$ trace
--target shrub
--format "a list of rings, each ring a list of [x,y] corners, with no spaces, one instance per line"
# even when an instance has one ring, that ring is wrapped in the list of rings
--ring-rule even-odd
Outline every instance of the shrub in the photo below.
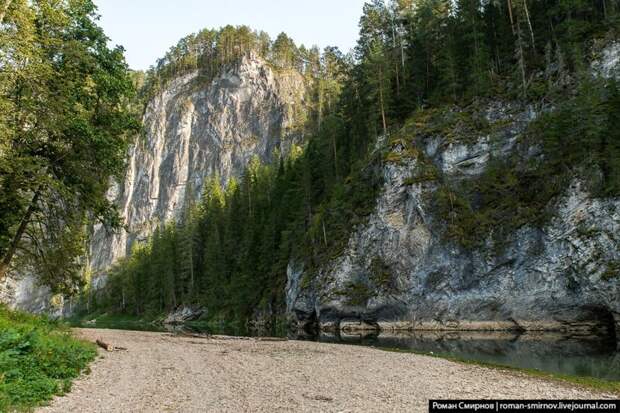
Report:
[[[26,410],[50,400],[55,396],[69,391],[72,380],[80,374],[97,355],[94,345],[78,340],[71,336],[69,329],[64,325],[46,318],[9,311],[6,307],[0,306],[0,411],[19,411]]]

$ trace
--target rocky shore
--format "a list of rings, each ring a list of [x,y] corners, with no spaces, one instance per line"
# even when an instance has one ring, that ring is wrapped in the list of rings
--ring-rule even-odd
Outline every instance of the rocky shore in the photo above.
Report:
[[[263,341],[250,339],[179,337],[164,333],[87,329],[79,329],[76,333],[89,341],[99,339],[128,350],[101,353],[101,357],[92,365],[92,373],[75,382],[69,395],[55,399],[50,406],[43,408],[38,412],[148,412],[305,411],[344,412],[373,411],[426,411],[430,398],[597,398],[614,396],[559,383],[535,378],[517,373],[462,364],[436,358],[406,353],[389,352],[366,347],[299,341]]]

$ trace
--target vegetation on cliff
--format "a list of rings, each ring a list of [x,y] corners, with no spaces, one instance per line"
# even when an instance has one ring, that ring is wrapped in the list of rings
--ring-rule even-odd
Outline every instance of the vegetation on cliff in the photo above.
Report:
[[[78,376],[96,356],[95,345],[72,338],[68,328],[57,322],[44,318],[11,311],[0,305],[0,411],[26,410],[50,400],[53,396],[67,392],[70,388],[72,380]]]
[[[317,52],[296,47],[282,34],[272,45],[265,36],[240,27],[206,31],[183,40],[150,73],[159,84],[187,70],[202,69],[211,74],[249,50],[257,50],[280,67],[295,67],[319,85],[328,85],[333,94],[327,105],[321,104],[322,88],[317,88],[307,126],[310,137],[303,153],[269,166],[252,163],[242,178],[222,190],[215,179],[205,186],[200,203],[188,207],[180,221],[160,228],[148,242],[136,246],[132,255],[111,269],[108,287],[98,294],[86,293],[90,308],[138,314],[165,312],[180,304],[207,304],[210,316],[245,320],[283,311],[287,264],[293,259],[304,263],[309,276],[345,248],[351,230],[371,213],[381,181],[381,163],[394,160],[372,149],[379,136],[401,139],[406,146],[415,146],[416,134],[430,128],[442,136],[447,124],[426,115],[448,113],[454,107],[474,107],[483,99],[509,100],[557,109],[542,115],[524,137],[524,144],[542,147],[541,155],[532,159],[511,158],[494,161],[480,179],[456,189],[444,184],[430,163],[422,179],[440,181],[437,197],[438,210],[447,220],[446,236],[470,249],[499,225],[508,232],[526,223],[540,223],[549,201],[562,192],[568,179],[586,169],[595,175],[594,192],[603,195],[618,194],[618,135],[607,132],[617,130],[618,94],[614,81],[593,79],[589,70],[590,53],[600,44],[616,37],[620,10],[618,1],[606,1],[488,2],[477,0],[399,0],[386,3],[376,0],[365,5],[360,24],[360,37],[353,55],[346,57],[330,48],[320,57]],[[477,136],[488,127],[483,120],[464,111],[452,139]],[[313,71],[308,62],[318,62]],[[353,288],[354,295],[366,294]],[[413,123],[415,132],[407,133]]]
[[[594,196],[613,197],[620,195],[620,136],[619,132],[620,94],[616,80],[592,79],[587,77],[574,84],[574,96],[554,102],[554,109],[543,113],[531,124],[520,142],[524,150],[516,150],[507,158],[491,160],[490,164],[478,178],[454,184],[439,178],[440,185],[434,200],[440,214],[446,221],[446,236],[465,247],[471,248],[480,246],[491,237],[499,248],[522,225],[543,225],[553,214],[553,200],[564,192],[572,180],[578,176]],[[540,152],[535,156],[531,156],[531,148],[536,148]]]

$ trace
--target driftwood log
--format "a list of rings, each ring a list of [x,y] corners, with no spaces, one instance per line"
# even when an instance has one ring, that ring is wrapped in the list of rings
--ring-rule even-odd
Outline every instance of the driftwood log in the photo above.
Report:
[[[110,352],[114,351],[127,350],[125,347],[118,347],[111,344],[106,343],[99,339],[97,339],[96,342],[97,345],[105,350]]]
[[[255,340],[260,341],[288,341],[288,338],[284,337],[256,337]]]
[[[106,343],[99,339],[97,339],[96,342],[97,345],[107,351],[113,351],[114,349],[113,345],[109,344]]]

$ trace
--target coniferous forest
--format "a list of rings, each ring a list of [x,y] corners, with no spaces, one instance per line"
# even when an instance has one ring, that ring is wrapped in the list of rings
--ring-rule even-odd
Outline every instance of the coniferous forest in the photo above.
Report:
[[[620,93],[616,82],[593,78],[589,65],[602,45],[619,34],[620,4],[615,0],[569,1],[394,0],[387,3],[377,0],[366,3],[359,25],[359,40],[353,53],[345,55],[332,47],[323,51],[297,46],[283,33],[273,41],[264,33],[231,25],[219,30],[206,30],[183,39],[147,73],[140,76],[139,96],[143,103],[175,77],[196,68],[209,80],[250,50],[260,55],[278,70],[296,69],[303,74],[312,93],[303,129],[308,137],[303,151],[265,166],[254,160],[241,177],[222,188],[218,176],[206,184],[199,202],[189,202],[179,220],[159,227],[147,242],[136,244],[131,255],[112,268],[104,291],[85,290],[81,300],[85,311],[110,311],[142,316],[160,314],[182,305],[206,305],[212,318],[240,321],[283,313],[287,265],[293,260],[303,263],[309,274],[343,251],[351,231],[373,211],[382,180],[381,164],[394,158],[388,149],[395,141],[415,149],[412,137],[429,129],[449,128],[455,122],[442,115],[461,107],[461,123],[482,131],[487,126],[476,114],[477,107],[493,99],[553,107],[527,129],[527,142],[542,147],[543,156],[525,161],[516,157],[495,161],[474,185],[442,185],[441,177],[429,175],[441,182],[433,202],[449,223],[443,231],[447,241],[473,249],[501,222],[503,228],[492,233],[499,239],[525,223],[544,224],[547,204],[563,191],[572,176],[585,168],[597,176],[589,180],[593,193],[608,196],[620,195]],[[377,137],[387,138],[386,148],[375,148]]]

